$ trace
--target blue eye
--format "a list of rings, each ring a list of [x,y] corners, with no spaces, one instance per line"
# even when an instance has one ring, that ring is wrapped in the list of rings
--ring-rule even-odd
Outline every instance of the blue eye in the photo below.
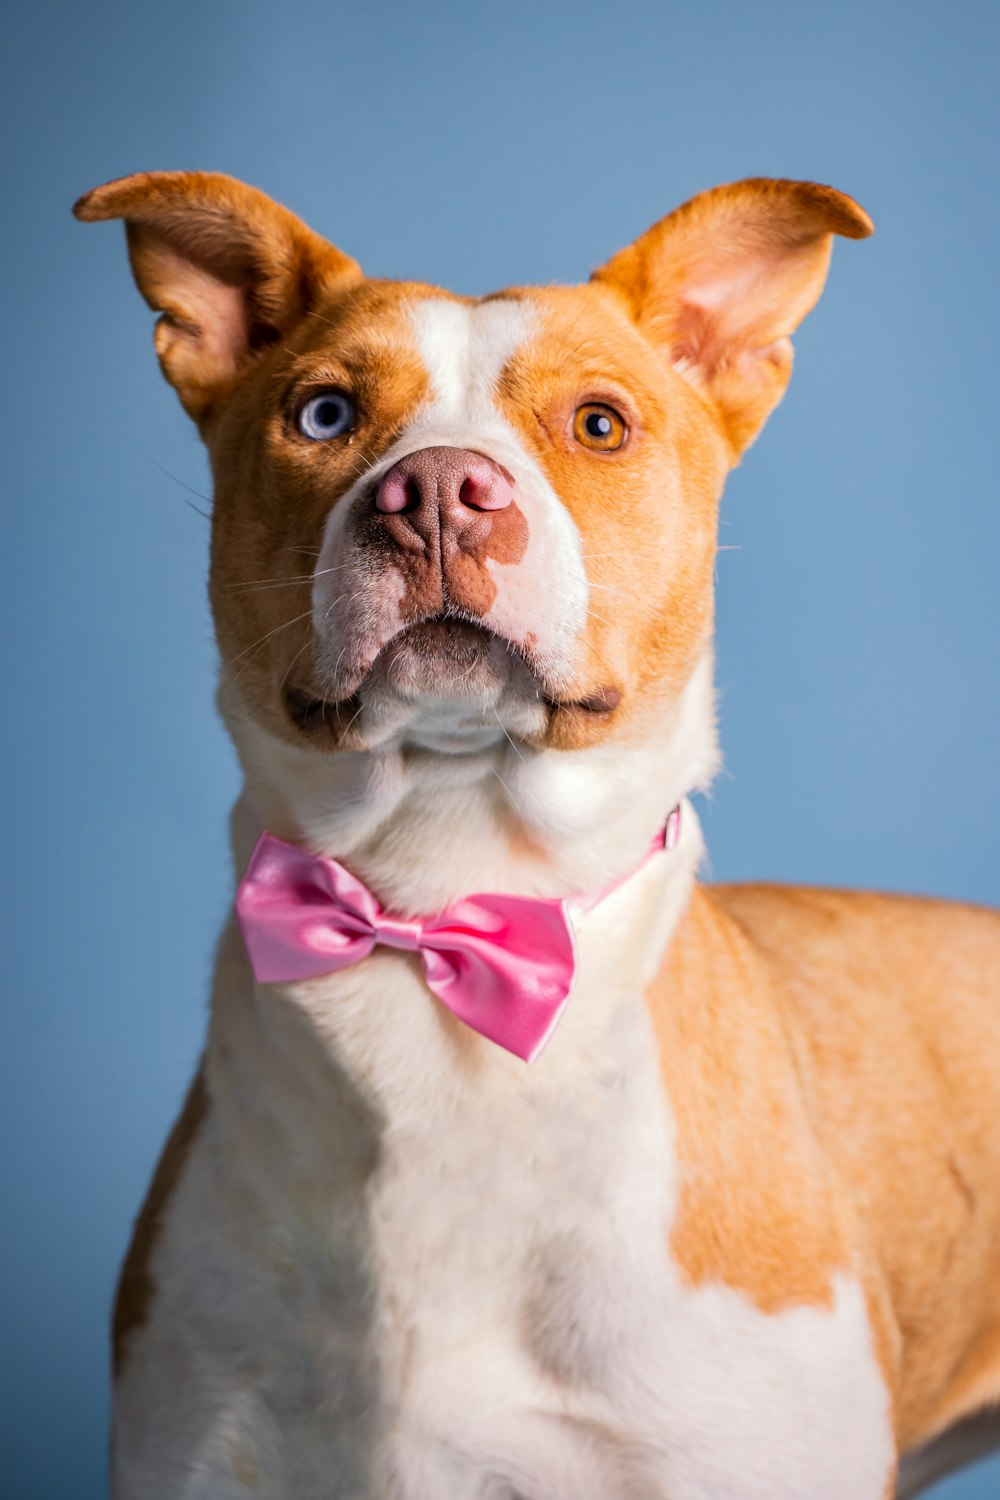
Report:
[[[302,435],[313,440],[324,441],[342,436],[354,427],[356,418],[355,408],[350,398],[342,393],[329,391],[311,398],[302,408],[299,414],[297,424]]]

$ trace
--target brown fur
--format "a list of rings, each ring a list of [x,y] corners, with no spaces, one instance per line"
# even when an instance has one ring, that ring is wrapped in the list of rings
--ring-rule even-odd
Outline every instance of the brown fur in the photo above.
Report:
[[[816,303],[825,282],[834,234],[863,239],[874,228],[866,212],[849,197],[823,185],[751,179],[700,194],[659,222],[595,274],[597,280],[621,290],[637,322],[654,344],[669,350],[672,362],[684,368],[715,406],[736,457],[753,440],[786,387],[793,362],[789,336]]]
[[[643,734],[655,701],[679,691],[710,637],[717,505],[727,469],[780,397],[790,372],[790,333],[822,291],[833,233],[866,234],[871,223],[853,201],[827,187],[756,180],[706,193],[661,221],[581,287],[505,292],[528,300],[541,316],[540,335],[511,361],[501,380],[500,404],[540,462],[586,539],[594,589],[610,607],[592,606],[583,638],[586,666],[548,720],[544,743],[573,749],[619,733]],[[311,635],[308,568],[330,506],[395,439],[426,395],[426,376],[415,354],[406,314],[414,299],[452,295],[416,284],[366,281],[353,262],[263,195],[213,174],[142,174],[85,195],[76,210],[84,218],[125,217],[136,275],[147,300],[165,313],[168,330],[190,330],[180,363],[160,350],[165,373],[200,422],[216,474],[211,590],[220,650],[236,670],[241,691],[274,731],[296,737],[279,690],[294,665],[297,684],[319,679]],[[292,430],[290,416],[306,392],[326,385],[351,391],[361,420],[343,443],[308,443]],[[596,454],[571,438],[571,414],[586,401],[604,401],[623,413],[631,433],[621,449]],[[346,734],[354,710],[330,703],[330,745],[363,746]],[[579,706],[592,700],[615,703],[612,712],[593,714]],[[466,599],[471,607],[486,600],[478,574]]]
[[[836,1269],[857,1269],[869,1290],[884,1366],[895,1397],[898,1438],[906,1450],[1000,1395],[1000,1174],[1000,913],[918,899],[777,887],[739,886],[698,889],[650,998],[681,1154],[682,1198],[671,1249],[694,1284],[715,1280],[734,1286],[768,1312],[796,1302],[823,1302]]]
[[[868,895],[757,887],[698,889],[649,998],[677,1135],[682,1192],[670,1250],[693,1285],[723,1282],[767,1312],[830,1301],[836,1272],[854,1271],[864,1286],[903,1449],[1000,1396],[1000,997],[1000,917],[968,908]],[[512,290],[538,313],[538,332],[503,371],[497,399],[577,523],[595,600],[570,701],[554,704],[541,742],[559,748],[648,736],[703,655],[711,634],[717,505],[726,473],[780,398],[792,369],[790,335],[821,293],[834,234],[863,238],[872,224],[851,198],[814,184],[755,179],[700,195],[620,252],[585,287]],[[81,218],[126,218],[134,271],[144,295],[164,316],[156,341],[165,372],[202,428],[215,472],[211,591],[220,649],[255,715],[277,734],[298,739],[281,694],[288,677],[310,687],[319,671],[309,614],[310,577],[328,510],[396,438],[428,394],[407,317],[413,300],[451,295],[417,284],[365,281],[355,263],[253,189],[207,174],[145,174],[95,190],[77,206]],[[115,1323],[116,1361],[151,1298],[150,1250],[206,1104],[197,1080],[162,1160],[123,1272]],[[342,441],[312,445],[297,437],[290,417],[309,391],[334,386],[352,393],[360,416],[356,430]],[[604,402],[622,414],[629,434],[616,451],[592,452],[572,438],[572,414],[583,402]],[[351,745],[347,711],[334,703],[327,749]],[[482,605],[480,571],[465,581],[470,610]]]
[[[683,686],[711,635],[717,505],[729,463],[726,447],[702,400],[685,379],[666,368],[656,350],[639,334],[617,297],[597,282],[585,287],[518,292],[540,309],[540,333],[511,361],[501,384],[500,405],[548,476],[583,536],[594,599],[584,638],[587,654],[571,695],[579,700],[610,687],[617,693],[614,731],[643,737],[649,715]],[[571,429],[574,408],[590,400],[606,402],[622,413],[631,428],[625,445],[610,453],[594,453],[574,441]],[[549,725],[550,742],[564,749],[609,736],[610,721],[589,721],[567,713]],[[566,347],[574,349],[573,367],[566,369]]]
[[[129,1337],[146,1322],[155,1291],[151,1263],[167,1208],[179,1182],[191,1149],[208,1111],[208,1099],[203,1077],[199,1071],[191,1084],[182,1110],[172,1129],[162,1152],[150,1187],[135,1224],[131,1241],[119,1278],[113,1312],[112,1341],[113,1370],[117,1377],[123,1368]]]

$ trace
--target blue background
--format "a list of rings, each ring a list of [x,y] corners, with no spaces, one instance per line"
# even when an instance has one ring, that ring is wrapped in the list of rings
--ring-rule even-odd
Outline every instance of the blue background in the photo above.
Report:
[[[127,1228],[201,1042],[213,939],[229,898],[224,819],[237,784],[233,757],[212,709],[214,657],[204,591],[206,548],[207,469],[194,434],[154,365],[150,316],[129,282],[120,229],[77,226],[68,207],[90,185],[137,169],[212,168],[243,176],[280,198],[378,274],[417,276],[474,294],[519,281],[574,280],[695,190],[752,173],[816,178],[850,190],[877,219],[874,241],[838,245],[826,297],[798,337],[798,367],[786,402],[729,486],[719,564],[719,675],[727,766],[705,815],[716,874],[894,887],[1000,903],[998,496],[995,476],[1000,8],[987,3],[810,3],[806,0],[396,5],[203,0],[8,7],[4,28],[4,451],[5,910],[14,942],[7,948],[2,1139],[3,1492],[20,1500],[89,1500],[103,1492],[106,1311]],[[940,1500],[999,1494],[1000,1462],[942,1486]]]

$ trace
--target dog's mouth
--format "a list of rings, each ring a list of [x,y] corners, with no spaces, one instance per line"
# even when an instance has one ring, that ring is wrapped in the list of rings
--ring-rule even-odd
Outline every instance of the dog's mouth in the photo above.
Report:
[[[398,692],[415,695],[474,697],[491,688],[507,676],[512,665],[518,664],[530,672],[530,665],[522,653],[486,627],[464,620],[438,616],[407,627],[391,639],[378,654],[362,686],[378,683],[383,677],[388,686]]]
[[[611,684],[597,687],[592,693],[577,699],[562,698],[549,691],[527,651],[478,623],[440,615],[406,627],[385,643],[353,693],[346,697],[332,698],[304,684],[288,683],[284,690],[285,709],[296,728],[311,736],[336,732],[339,738],[362,719],[365,710],[387,698],[442,703],[480,705],[493,714],[501,700],[511,694],[540,706],[547,718],[557,710],[577,710],[590,718],[612,715],[621,701],[621,692]]]

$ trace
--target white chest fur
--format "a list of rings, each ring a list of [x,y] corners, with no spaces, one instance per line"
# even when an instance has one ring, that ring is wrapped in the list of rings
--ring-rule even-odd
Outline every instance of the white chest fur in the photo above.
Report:
[[[210,1058],[213,1106],[179,1187],[153,1264],[158,1293],[148,1325],[136,1336],[118,1398],[118,1499],[331,1500],[744,1500],[882,1500],[892,1457],[887,1412],[859,1288],[844,1280],[832,1311],[800,1309],[769,1318],[727,1288],[687,1289],[667,1251],[675,1197],[673,1126],[640,989],[685,891],[662,893],[662,865],[657,862],[588,916],[581,934],[581,981],[544,1058],[532,1069],[454,1026],[424,991],[410,958],[380,953],[337,978],[252,997],[237,942],[223,952]]]

